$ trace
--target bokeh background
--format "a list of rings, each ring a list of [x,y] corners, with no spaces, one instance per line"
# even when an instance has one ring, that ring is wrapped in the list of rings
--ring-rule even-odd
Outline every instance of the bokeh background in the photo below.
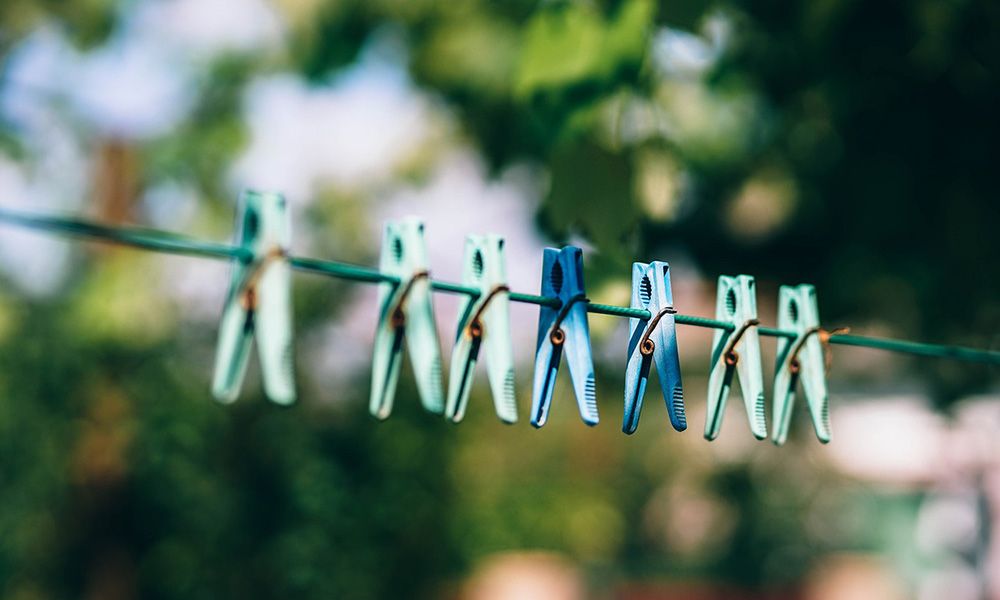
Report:
[[[1000,85],[1000,5],[986,0],[846,1],[653,1],[4,0],[0,5],[0,202],[7,207],[157,227],[214,240],[230,239],[236,197],[245,187],[281,191],[290,199],[296,254],[375,265],[383,220],[413,213],[425,218],[434,276],[456,282],[467,232],[505,234],[513,289],[536,292],[543,246],[570,242],[584,247],[589,295],[597,301],[627,304],[632,260],[670,260],[677,306],[683,313],[712,316],[718,274],[755,274],[763,322],[773,324],[778,284],[815,283],[824,322],[862,333],[993,348],[1000,346],[1000,204],[996,199]],[[720,440],[702,439],[710,331],[682,326],[679,333],[691,430],[673,433],[654,388],[635,436],[620,434],[626,321],[592,315],[602,423],[592,430],[580,423],[564,368],[549,425],[538,432],[526,424],[537,308],[513,308],[521,423],[506,427],[496,419],[481,370],[464,424],[455,427],[419,409],[410,372],[404,371],[393,417],[380,424],[367,415],[369,362],[375,323],[375,289],[301,274],[295,278],[296,362],[302,401],[290,409],[271,405],[261,395],[255,360],[239,403],[223,407],[208,395],[217,321],[229,277],[226,264],[60,240],[1,226],[0,235],[0,594],[4,598],[388,598],[922,600],[1000,598],[1000,394],[996,369],[835,347],[831,377],[834,442],[822,447],[814,438],[800,400],[788,447],[753,441],[738,396],[732,397]],[[440,296],[436,311],[446,353],[455,327],[456,299]],[[766,372],[773,367],[773,339],[764,339]]]

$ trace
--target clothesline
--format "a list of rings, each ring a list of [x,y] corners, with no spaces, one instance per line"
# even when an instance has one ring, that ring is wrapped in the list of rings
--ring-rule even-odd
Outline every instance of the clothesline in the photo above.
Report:
[[[0,207],[0,221],[24,228],[95,240],[157,252],[226,260],[250,261],[252,257],[248,249],[230,244],[202,241],[173,233],[136,227],[110,226],[73,218],[34,214]],[[832,334],[827,340],[831,344],[869,348],[898,353],[996,365],[1000,365],[1000,352],[959,346],[925,343],[848,334]],[[372,268],[335,261],[296,256],[289,256],[288,260],[292,268],[300,271],[365,283],[399,283],[399,278]],[[648,310],[597,303],[586,300],[586,312],[620,317],[648,319],[652,316]],[[678,324],[733,331],[733,324],[708,318],[678,313],[674,317]],[[510,301],[558,308],[561,302],[555,298],[512,291],[509,295]],[[449,282],[431,279],[431,288],[439,292],[477,297],[479,290]],[[781,338],[794,339],[797,333],[776,328],[762,326],[757,328],[761,335]]]

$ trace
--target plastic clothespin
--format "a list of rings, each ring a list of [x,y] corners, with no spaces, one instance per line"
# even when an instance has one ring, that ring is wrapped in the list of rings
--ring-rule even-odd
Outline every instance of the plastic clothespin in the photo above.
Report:
[[[647,309],[650,313],[651,319],[631,318],[626,371],[625,406],[622,430],[628,434],[634,433],[638,425],[651,364],[655,362],[670,421],[675,430],[683,432],[687,428],[681,379],[680,364],[676,340],[676,329],[668,263],[660,261],[648,263],[633,262],[632,277],[632,296],[631,307]]]
[[[461,310],[455,345],[452,355],[447,402],[444,415],[456,424],[464,417],[476,363],[482,346],[485,345],[487,356],[487,369],[497,415],[504,423],[514,423],[518,420],[515,396],[514,362],[510,323],[509,288],[507,284],[502,237],[495,235],[469,235],[466,242],[464,264],[463,285],[479,289],[479,297],[467,297]]]
[[[823,350],[820,337],[824,333],[820,327],[815,289],[812,285],[803,284],[796,286],[781,286],[779,294],[778,327],[783,330],[794,331],[797,335],[794,339],[780,338],[778,342],[773,407],[773,442],[778,446],[787,440],[797,382],[801,379],[816,433],[820,441],[826,444],[830,439],[829,404]]]
[[[531,421],[533,426],[542,427],[547,420],[556,378],[562,355],[565,350],[581,417],[588,426],[595,426],[599,421],[596,399],[596,387],[586,307],[587,299],[584,291],[582,251],[573,245],[561,249],[549,248],[544,249],[541,288],[542,296],[558,298],[561,302],[559,309],[544,305],[540,307],[535,363]]]
[[[290,222],[285,199],[278,194],[247,191],[242,194],[237,218],[239,229],[236,244],[250,251],[252,259],[235,263],[220,325],[212,392],[219,401],[231,402],[237,397],[247,368],[251,344],[256,334],[265,393],[274,403],[289,404],[295,401],[292,349],[291,271],[287,258],[290,235]]]
[[[405,337],[422,405],[429,411],[440,414],[444,407],[441,355],[433,309],[433,302],[428,269],[423,223],[414,216],[398,221],[385,224],[379,269],[384,273],[398,277],[399,283],[382,283],[379,287],[379,299],[380,313],[374,346],[370,411],[373,416],[384,420],[391,413],[401,362],[402,347]]]
[[[735,372],[739,375],[741,390],[752,433],[759,440],[767,437],[763,380],[756,300],[755,284],[753,276],[740,275],[735,277],[719,276],[717,293],[716,320],[730,323],[734,328],[728,331],[717,329],[714,336],[708,392],[707,413],[705,432],[706,439],[713,440],[718,436]]]

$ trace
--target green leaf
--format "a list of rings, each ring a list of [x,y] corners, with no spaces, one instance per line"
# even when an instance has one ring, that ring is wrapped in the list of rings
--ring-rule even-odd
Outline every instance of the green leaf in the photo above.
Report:
[[[654,8],[650,0],[631,0],[623,3],[616,13],[606,18],[595,6],[578,3],[555,6],[539,11],[528,23],[514,87],[516,96],[527,99],[540,92],[597,83],[609,83],[622,71],[637,70],[646,52]]]

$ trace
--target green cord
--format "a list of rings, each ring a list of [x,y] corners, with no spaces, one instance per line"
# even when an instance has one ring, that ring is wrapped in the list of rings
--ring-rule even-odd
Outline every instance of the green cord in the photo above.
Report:
[[[945,358],[973,362],[978,362],[990,364],[1000,364],[1000,352],[953,346],[939,345],[897,340],[842,334],[830,336],[829,343],[850,346],[864,347],[914,355],[939,358]]]
[[[359,266],[307,258],[291,256],[289,260],[290,265],[295,269],[302,271],[330,276],[342,279],[364,282],[375,283],[385,282],[395,284],[400,284],[399,278],[388,274],[384,274],[379,271]]]
[[[220,259],[236,259],[247,261],[252,260],[252,253],[247,249],[225,244],[207,243],[169,233],[149,229],[112,227],[66,218],[21,213],[0,207],[0,220],[29,229],[55,232],[71,236],[89,238],[160,252],[199,256]]]
[[[440,281],[433,281],[432,279],[431,284],[432,289],[447,293],[465,295],[473,297],[477,297],[481,294],[477,289]]]
[[[652,318],[650,311],[644,309],[630,308],[589,302],[587,305],[587,311],[592,313],[623,317],[637,318],[647,320]]]
[[[522,303],[535,304],[541,306],[547,306],[551,308],[559,308],[561,305],[561,301],[556,298],[512,292],[509,295],[511,301]]]
[[[730,331],[735,330],[735,326],[731,323],[716,320],[703,317],[677,314],[674,318],[677,323],[701,327],[719,329]]]
[[[109,242],[158,252],[197,256],[218,259],[249,261],[253,258],[250,250],[238,246],[200,241],[167,232],[131,227],[112,227],[69,218],[31,214],[0,208],[0,221],[31,229]],[[829,343],[861,347],[915,355],[1000,365],[1000,352],[960,347],[840,334],[830,336]],[[399,278],[370,268],[331,261],[292,256],[288,258],[291,266],[297,270],[366,283],[400,283]],[[648,320],[652,317],[648,310],[587,302],[586,309],[591,313]],[[734,326],[730,323],[701,317],[677,314],[674,319],[681,324],[733,331]],[[558,308],[561,304],[557,298],[511,292],[509,296],[511,301]],[[479,292],[474,288],[441,281],[431,281],[432,288],[440,292],[477,296]],[[767,327],[758,327],[761,335],[794,339],[798,335],[793,332]]]
[[[774,337],[784,337],[788,339],[795,339],[797,336],[797,334],[793,332],[781,330],[776,328],[764,327],[758,327],[758,332],[762,335]]]

